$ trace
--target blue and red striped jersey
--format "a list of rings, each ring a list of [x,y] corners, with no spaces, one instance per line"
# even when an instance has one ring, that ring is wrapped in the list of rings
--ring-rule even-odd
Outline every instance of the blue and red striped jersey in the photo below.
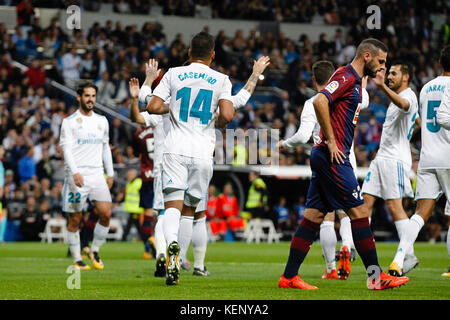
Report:
[[[339,68],[331,77],[324,89],[319,92],[327,97],[329,101],[330,119],[336,141],[337,147],[348,157],[352,143],[355,129],[359,114],[359,104],[362,98],[361,85],[361,78],[350,64]],[[321,128],[319,135],[321,141],[315,146],[326,146],[322,128]]]

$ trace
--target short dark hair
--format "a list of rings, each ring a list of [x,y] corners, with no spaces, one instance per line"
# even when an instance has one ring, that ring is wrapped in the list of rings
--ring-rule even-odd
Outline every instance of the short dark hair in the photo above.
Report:
[[[450,45],[446,45],[441,51],[440,56],[440,63],[442,66],[444,71],[446,72],[450,72]]]
[[[333,65],[330,61],[325,60],[321,60],[313,64],[312,69],[313,75],[318,85],[322,85],[326,84],[332,75],[335,71],[335,69]]]
[[[387,52],[388,50],[387,46],[381,41],[377,39],[373,38],[369,38],[362,41],[357,48],[356,56],[358,57],[362,55],[364,52],[369,51],[373,56],[377,56],[378,54],[378,50],[382,50],[383,52]]]
[[[412,81],[414,74],[413,69],[413,65],[409,62],[401,60],[396,60],[390,65],[392,66],[396,65],[400,65],[400,69],[403,75],[404,74],[408,74],[409,76],[409,78],[408,83]]]
[[[88,81],[84,81],[79,84],[76,93],[81,96],[83,93],[85,88],[94,88],[97,94],[98,90],[98,87],[92,82]]]
[[[205,32],[200,32],[193,37],[190,44],[191,56],[191,57],[196,58],[209,58],[210,55],[214,49],[215,44],[214,39],[211,35]]]

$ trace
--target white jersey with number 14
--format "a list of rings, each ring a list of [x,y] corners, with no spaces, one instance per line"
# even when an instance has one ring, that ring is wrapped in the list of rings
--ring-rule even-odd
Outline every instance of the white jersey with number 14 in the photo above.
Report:
[[[169,110],[171,127],[164,143],[164,153],[169,153],[208,160],[212,160],[216,140],[215,133],[215,126],[216,112],[219,100],[224,99],[232,102],[231,93],[232,86],[228,76],[214,70],[203,64],[197,63],[192,63],[188,66],[179,67],[169,69],[153,93],[165,101],[170,98]]]

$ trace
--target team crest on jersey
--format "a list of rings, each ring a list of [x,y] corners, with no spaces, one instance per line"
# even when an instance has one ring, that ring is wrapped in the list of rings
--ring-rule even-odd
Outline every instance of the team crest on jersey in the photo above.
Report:
[[[102,130],[101,124],[98,124],[98,128],[97,126],[98,130],[102,131],[100,130]]]
[[[77,118],[76,121],[81,124],[82,122],[82,118]]]
[[[328,92],[332,94],[337,88],[338,90],[339,85],[338,81],[333,81],[329,83],[325,88]]]

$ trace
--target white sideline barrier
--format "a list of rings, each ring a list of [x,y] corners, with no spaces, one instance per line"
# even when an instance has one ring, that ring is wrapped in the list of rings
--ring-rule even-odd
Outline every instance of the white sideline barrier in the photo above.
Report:
[[[255,241],[255,243],[259,243],[263,240],[265,240],[269,243],[275,242],[279,242],[282,234],[277,232],[272,221],[273,220],[256,218],[248,221],[246,228],[244,232],[244,237],[246,238],[246,242],[249,243]],[[266,234],[264,231],[265,228],[268,228],[268,232]]]
[[[120,241],[122,240],[123,232],[123,226],[121,220],[117,218],[111,218],[110,221],[110,228],[112,227],[116,229],[117,230],[113,233],[108,233],[106,237],[106,239],[111,239],[115,240]]]
[[[67,220],[65,219],[56,219],[52,218],[47,221],[44,232],[40,233],[39,236],[41,238],[41,242],[43,242],[47,241],[48,243],[52,243],[54,238],[58,239],[62,239],[66,244],[67,242]],[[57,228],[59,228],[59,232],[52,232],[52,227]]]

